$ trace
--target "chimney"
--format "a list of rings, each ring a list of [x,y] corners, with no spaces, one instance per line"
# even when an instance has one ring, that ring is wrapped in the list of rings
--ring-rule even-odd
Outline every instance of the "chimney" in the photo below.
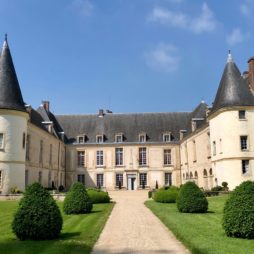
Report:
[[[250,83],[250,87],[253,93],[254,91],[254,57],[252,57],[248,60],[249,68],[249,73]]]
[[[50,109],[49,104],[50,106],[50,102],[48,101],[42,101],[43,108],[47,111],[51,110]]]
[[[197,128],[197,123],[193,118],[191,122],[191,127],[193,133]]]
[[[180,142],[184,137],[184,136],[187,131],[185,130],[180,130]]]
[[[104,110],[103,109],[99,109],[98,115],[99,117],[103,117],[104,115]]]
[[[248,78],[249,74],[249,71],[244,71],[242,75],[243,79],[244,79]]]

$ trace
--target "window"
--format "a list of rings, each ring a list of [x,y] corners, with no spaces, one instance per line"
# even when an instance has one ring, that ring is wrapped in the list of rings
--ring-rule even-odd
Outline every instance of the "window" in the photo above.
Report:
[[[78,151],[77,154],[77,163],[79,167],[84,167],[85,163],[85,152],[83,151]]]
[[[247,136],[241,136],[240,139],[241,150],[247,150],[248,149]]]
[[[147,164],[146,159],[147,155],[146,157],[146,148],[145,147],[141,147],[140,149],[139,147],[139,165],[143,166],[141,165],[146,165]]]
[[[49,165],[52,166],[52,144],[50,144],[50,148],[49,157]]]
[[[99,143],[103,143],[104,142],[103,135],[97,135],[96,138],[96,142]]]
[[[22,140],[22,145],[23,149],[25,149],[26,141],[26,135],[27,134],[23,133]]]
[[[166,133],[164,134],[163,135],[163,142],[170,142],[171,141],[171,137],[170,133]]]
[[[2,133],[0,133],[0,149],[3,149],[4,147],[4,134]]]
[[[247,111],[243,110],[239,110],[239,119],[246,119],[246,117],[245,112]]]
[[[243,174],[247,174],[249,171],[249,160],[242,160],[242,172]]]
[[[97,187],[99,187],[99,188],[103,186],[104,185],[103,180],[103,174],[97,174]]]
[[[39,163],[42,164],[43,162],[43,142],[41,139],[40,144],[39,158]]]
[[[121,186],[122,188],[123,184],[123,174],[119,174],[121,173],[117,174],[116,175],[116,186],[119,186],[117,187]]]
[[[140,186],[145,187],[143,186],[147,186],[147,173],[140,173],[140,177],[139,178],[140,182]]]
[[[0,187],[2,187],[2,179],[3,175],[2,177],[2,171],[0,171]]]
[[[121,134],[117,134],[115,137],[115,141],[116,143],[120,143],[123,142],[123,135]]]
[[[144,143],[142,142],[146,142],[146,134],[140,134],[139,137],[139,142]]]
[[[164,165],[171,165],[171,149],[167,149],[165,150],[164,151]]]
[[[101,150],[97,151],[96,156],[96,162],[97,166],[103,166],[104,164],[103,156],[103,152],[104,151]]]
[[[26,160],[28,160],[29,162],[30,158],[30,135],[27,135],[26,144]]]
[[[216,143],[217,142],[213,141],[213,154],[215,157],[216,153]]]
[[[123,148],[116,148],[115,151],[115,161],[116,159],[115,164],[117,166],[122,166],[123,164]]]
[[[85,143],[85,135],[79,135],[81,136],[77,136],[77,142],[80,144]]]
[[[167,186],[171,186],[172,184],[172,173],[165,173],[165,185]]]
[[[42,173],[43,172],[39,171],[38,177],[38,181],[41,185],[42,181]]]
[[[77,177],[77,181],[80,182],[85,185],[85,175],[83,174],[78,174]]]

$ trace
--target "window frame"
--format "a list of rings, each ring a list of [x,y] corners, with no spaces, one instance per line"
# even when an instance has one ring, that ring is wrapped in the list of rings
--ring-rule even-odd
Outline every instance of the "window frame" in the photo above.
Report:
[[[116,134],[115,137],[115,143],[122,143],[123,141],[123,134]],[[120,136],[120,141],[118,141],[118,139]]]
[[[164,166],[171,166],[172,164],[172,150],[170,149],[164,149],[163,152],[163,160]]]
[[[102,150],[97,150],[96,153],[96,166],[99,167],[103,167],[104,165],[104,151]]]
[[[241,163],[242,175],[249,175],[250,171],[250,165],[249,160],[242,160]],[[244,163],[249,162],[246,164]]]
[[[140,133],[138,139],[139,137],[139,143],[145,143],[147,140],[147,134],[145,133]],[[143,140],[142,141],[142,139],[143,139]]]
[[[78,151],[77,152],[77,166],[80,167],[85,167],[85,152],[83,149],[82,151],[80,150]]]
[[[2,145],[0,146],[0,150],[4,150],[5,146],[5,133],[3,132],[1,132],[0,135],[2,135]]]
[[[167,132],[163,133],[163,142],[167,143],[171,142],[171,132]],[[170,139],[166,140],[166,138],[167,137]]]
[[[84,144],[86,141],[86,135],[84,134],[80,135],[78,135],[77,138],[77,143],[80,144]],[[80,139],[83,139],[83,142],[80,142]]]
[[[104,143],[104,135],[96,135],[96,143],[100,143],[98,144],[103,143]],[[100,140],[101,137],[101,142]]]
[[[103,173],[99,173],[97,174],[96,175],[96,186],[99,187],[104,187],[104,174]],[[98,178],[102,177],[101,178],[101,179]]]
[[[147,183],[147,173],[143,172],[139,173],[139,186],[142,187],[143,185],[143,181],[145,181],[144,187],[145,185],[145,187],[148,186]]]
[[[139,147],[139,158],[138,156],[139,160],[138,160],[139,162],[139,166],[147,166],[147,148],[145,147]]]
[[[172,186],[172,173],[170,172],[165,172],[164,175],[164,182],[165,186]],[[167,176],[171,176],[168,178],[167,180]]]
[[[124,164],[124,152],[122,147],[116,147],[115,150],[115,166],[123,166]]]
[[[123,173],[116,173],[115,177],[117,178],[115,178],[116,182],[115,183],[117,188],[119,186],[119,182],[121,182],[121,187],[123,187]]]
[[[239,120],[246,120],[246,110],[239,110],[238,112],[238,116]],[[243,114],[242,115],[242,113],[243,113]]]
[[[249,149],[248,144],[248,136],[246,135],[241,135],[240,138],[240,147],[241,151],[248,151],[248,147]]]

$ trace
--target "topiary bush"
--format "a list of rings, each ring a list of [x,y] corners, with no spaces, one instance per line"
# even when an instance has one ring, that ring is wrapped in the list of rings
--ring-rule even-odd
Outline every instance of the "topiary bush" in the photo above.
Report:
[[[58,237],[62,228],[63,221],[61,215],[60,211],[55,201],[48,191],[44,188],[38,183],[33,183],[27,187],[23,197],[20,201],[18,209],[15,215],[12,224],[12,230],[20,240],[27,240],[25,239],[38,240],[53,239]]]
[[[254,237],[254,182],[250,181],[245,181],[237,187],[235,189],[230,195],[229,199],[226,202],[224,208],[223,222],[222,224],[227,236],[233,237],[253,239]]]
[[[156,202],[165,203],[175,203],[179,192],[179,189],[176,187],[173,186],[168,189],[161,189],[155,192],[153,198]]]
[[[80,214],[87,213],[91,212],[93,206],[91,201],[90,197],[89,197],[85,187],[82,183],[78,182],[73,184],[70,190],[67,194],[64,201],[63,208],[64,212],[67,214]]]
[[[208,209],[208,202],[204,194],[194,182],[186,182],[180,189],[179,194],[177,200],[177,207],[180,212],[189,213],[206,213]]]
[[[91,201],[93,204],[102,203],[108,203],[110,202],[110,198],[108,194],[108,192],[106,192],[99,190],[93,189],[89,189],[87,190],[88,196],[89,196]]]

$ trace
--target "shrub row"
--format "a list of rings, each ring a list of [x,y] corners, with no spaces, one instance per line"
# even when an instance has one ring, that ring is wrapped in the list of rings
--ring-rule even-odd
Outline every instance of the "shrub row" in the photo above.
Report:
[[[88,196],[89,196],[91,201],[93,204],[102,203],[108,203],[110,202],[110,198],[108,194],[108,192],[105,192],[101,190],[93,189],[89,189],[87,190]]]
[[[155,192],[153,198],[156,202],[165,203],[175,203],[178,195],[179,189],[176,187],[173,186],[169,188],[162,188]]]

